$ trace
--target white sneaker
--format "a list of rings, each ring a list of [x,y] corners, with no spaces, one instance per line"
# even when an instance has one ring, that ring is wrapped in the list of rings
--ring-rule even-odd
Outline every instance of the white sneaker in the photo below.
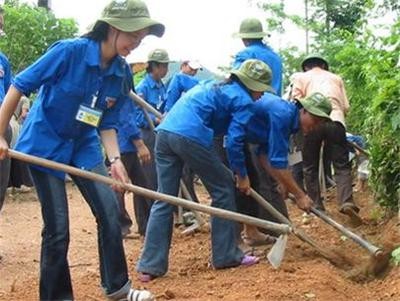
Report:
[[[142,290],[130,289],[130,290],[127,296],[127,301],[155,301],[155,299],[154,295],[150,292],[146,290]]]

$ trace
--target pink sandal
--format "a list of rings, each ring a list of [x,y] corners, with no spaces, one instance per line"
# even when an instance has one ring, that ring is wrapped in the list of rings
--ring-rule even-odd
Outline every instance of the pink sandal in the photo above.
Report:
[[[244,256],[241,261],[241,265],[244,266],[251,266],[255,264],[259,263],[260,259],[259,257],[247,255],[244,255]]]

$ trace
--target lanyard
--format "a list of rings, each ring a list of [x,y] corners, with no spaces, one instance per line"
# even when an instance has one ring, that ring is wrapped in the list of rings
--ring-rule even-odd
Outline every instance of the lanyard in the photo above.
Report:
[[[98,93],[98,91],[93,95],[90,107],[93,108],[95,108],[98,98],[99,91]]]

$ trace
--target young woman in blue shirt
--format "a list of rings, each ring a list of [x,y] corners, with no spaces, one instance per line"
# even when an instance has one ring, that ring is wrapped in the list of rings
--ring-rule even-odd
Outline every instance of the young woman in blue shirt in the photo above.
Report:
[[[158,191],[165,194],[174,195],[178,194],[182,169],[185,163],[199,176],[212,198],[212,206],[229,210],[235,211],[234,174],[237,178],[237,185],[242,192],[249,193],[250,186],[242,152],[245,133],[245,125],[252,115],[253,102],[260,97],[264,91],[268,89],[270,71],[266,64],[257,60],[249,60],[243,64],[239,70],[233,70],[229,80],[221,83],[211,82],[198,85],[187,92],[174,106],[157,129],[156,145],[155,150],[158,180]],[[137,268],[140,273],[140,279],[145,282],[164,275],[168,269],[168,258],[172,235],[174,206],[157,200],[152,207],[146,233],[144,247]],[[244,265],[250,265],[258,262],[258,258],[244,255],[237,245],[235,234],[236,227],[234,222],[212,216],[211,221],[212,255],[212,263],[215,268],[223,268]],[[231,167],[234,175],[223,164],[213,148],[213,136],[227,134],[227,149]]]
[[[4,138],[6,128],[12,114],[22,95],[27,95],[39,89],[38,95],[22,129],[16,148],[20,151],[101,174],[106,175],[100,143],[101,141],[111,165],[111,174],[113,178],[125,182],[129,181],[124,167],[121,161],[115,130],[120,109],[124,102],[129,101],[128,95],[132,85],[132,77],[129,67],[123,58],[139,45],[142,39],[149,34],[163,36],[164,26],[150,18],[146,5],[139,0],[111,1],[89,33],[80,38],[58,41],[41,57],[33,64],[16,76],[6,96],[0,111],[0,160],[7,155],[8,146]],[[68,206],[64,173],[47,169],[37,166],[30,167],[41,205],[44,224],[40,268],[40,300],[74,300],[67,256],[69,241],[69,225]],[[78,177],[71,176],[92,210],[98,224],[98,240],[101,284],[105,293],[110,300],[137,300],[144,301],[155,300],[151,292],[132,289],[128,274],[118,218],[118,206],[115,195],[109,186]]]

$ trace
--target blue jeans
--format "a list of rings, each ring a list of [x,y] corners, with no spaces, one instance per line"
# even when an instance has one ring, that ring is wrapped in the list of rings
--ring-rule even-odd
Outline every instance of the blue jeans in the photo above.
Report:
[[[212,206],[228,210],[235,211],[235,201],[234,184],[231,172],[223,165],[213,149],[208,149],[180,135],[164,131],[158,131],[155,150],[158,179],[158,191],[162,193],[177,196],[183,167],[185,163],[199,176],[212,198]],[[168,258],[172,235],[173,225],[173,212],[174,206],[164,202],[156,201],[151,210],[145,238],[144,248],[137,267],[137,271],[157,276],[163,276],[168,271]],[[212,263],[215,268],[225,268],[239,265],[244,255],[238,247],[235,239],[236,223],[222,218],[212,217],[211,222],[212,256]]]
[[[44,226],[42,232],[42,240],[40,270],[40,300],[73,300],[71,280],[67,256],[69,243],[69,221],[68,204],[64,180],[31,167],[31,172],[41,205]],[[98,235],[98,244],[100,260],[100,266],[101,284],[106,294],[118,297],[126,296],[130,287],[118,216],[119,212],[118,205],[114,192],[107,185],[78,177],[71,176],[84,197],[97,221]],[[91,171],[103,175],[107,174],[104,165],[99,165]]]

